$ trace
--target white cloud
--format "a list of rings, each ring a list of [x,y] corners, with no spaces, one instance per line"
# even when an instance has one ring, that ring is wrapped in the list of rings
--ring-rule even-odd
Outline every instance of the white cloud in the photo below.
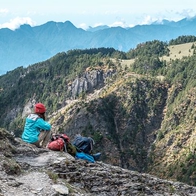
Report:
[[[182,12],[177,12],[177,14],[183,17],[191,18],[195,16],[195,11],[194,11],[191,9],[183,9]]]
[[[80,23],[82,24],[78,25],[78,28],[81,28],[85,30],[89,29],[90,27],[94,28],[104,25],[103,23],[97,23],[91,26],[90,26],[85,23]]]
[[[0,14],[5,14],[9,12],[7,9],[0,9]]]
[[[112,24],[108,26],[112,27],[119,27],[126,28],[127,26],[125,22],[119,21],[117,21]]]
[[[101,23],[96,23],[92,26],[94,27],[103,26],[105,24]]]
[[[158,18],[154,18],[148,15],[147,15],[141,23],[141,25],[151,24],[152,23],[158,20],[156,19]]]
[[[0,24],[0,28],[8,28],[12,30],[14,30],[18,28],[22,25],[25,24],[29,24],[31,26],[35,26],[36,23],[30,18],[28,17],[22,17],[24,18],[20,17],[15,17],[17,18],[12,19],[8,22],[6,23]]]
[[[86,24],[84,23],[82,23],[78,25],[78,28],[82,28],[82,29],[86,30],[90,27]]]

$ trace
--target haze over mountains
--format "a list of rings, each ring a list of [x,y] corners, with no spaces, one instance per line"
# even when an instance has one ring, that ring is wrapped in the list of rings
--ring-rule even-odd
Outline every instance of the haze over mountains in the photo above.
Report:
[[[124,51],[126,52],[135,47],[140,43],[153,40],[168,41],[182,35],[196,35],[196,18],[188,19],[186,18],[177,22],[162,21],[162,24],[156,23],[149,25],[140,25],[130,28],[114,27],[102,26],[94,28],[90,27],[87,31],[80,28],[76,28],[70,21],[62,22],[48,22],[42,25],[33,27],[27,25],[23,25],[18,29],[14,31],[6,28],[0,30],[0,75],[4,74],[8,71],[15,69],[16,67],[23,66],[25,67],[31,64],[43,61],[51,57],[60,52],[64,51],[66,52],[72,49],[84,49],[106,47],[111,47],[117,50]]]

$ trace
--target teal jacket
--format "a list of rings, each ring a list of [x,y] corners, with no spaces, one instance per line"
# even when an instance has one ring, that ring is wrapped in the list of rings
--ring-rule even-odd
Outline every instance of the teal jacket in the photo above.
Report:
[[[47,122],[45,121],[36,114],[30,114],[26,119],[26,120],[23,133],[22,136],[22,140],[28,143],[33,143],[38,141],[38,136],[39,138],[40,131],[44,130],[49,131],[51,129],[51,125]]]

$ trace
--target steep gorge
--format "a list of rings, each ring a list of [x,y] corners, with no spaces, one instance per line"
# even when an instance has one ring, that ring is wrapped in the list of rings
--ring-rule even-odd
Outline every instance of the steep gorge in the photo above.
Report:
[[[103,161],[125,168],[132,169],[139,171],[146,171],[148,151],[151,145],[154,141],[156,137],[156,134],[161,125],[163,110],[165,106],[167,95],[167,84],[159,81],[153,78],[149,80],[145,78],[146,77],[138,79],[138,75],[131,74],[133,75],[126,75],[114,81],[113,85],[106,86],[97,93],[95,90],[95,95],[92,94],[88,97],[94,97],[90,99],[87,97],[79,100],[68,109],[70,110],[62,110],[51,118],[51,121],[54,126],[56,132],[60,130],[66,133],[72,137],[77,133],[79,133],[92,136],[97,144],[97,148],[94,150],[101,150],[103,155]]]
[[[150,173],[162,178],[182,181],[195,186],[196,179],[195,154],[196,145],[195,142],[195,102],[195,68],[196,56],[174,60],[167,62],[160,62],[157,57],[158,56],[149,58],[149,48],[146,55],[145,45],[140,45],[141,49],[145,51],[145,56],[138,57],[132,65],[122,64],[122,60],[111,58],[110,51],[123,55],[111,49],[104,49],[108,54],[104,56],[101,53],[103,49],[88,51],[71,51],[69,55],[64,53],[59,54],[45,62],[36,64],[24,69],[19,68],[11,72],[0,78],[0,100],[1,108],[0,125],[17,136],[20,136],[24,123],[25,116],[31,111],[35,102],[42,101],[47,107],[47,118],[51,123],[53,127],[53,132],[66,132],[72,139],[77,132],[92,137],[96,143],[94,151],[102,151],[102,161],[117,166],[131,170]],[[143,61],[149,65],[147,70]],[[155,42],[156,46],[154,49],[157,53],[157,42]],[[154,45],[151,42],[150,47]]]

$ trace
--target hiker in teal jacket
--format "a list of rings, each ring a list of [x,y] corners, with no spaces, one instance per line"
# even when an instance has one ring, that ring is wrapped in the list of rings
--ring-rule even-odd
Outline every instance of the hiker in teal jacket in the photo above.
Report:
[[[35,145],[38,147],[46,147],[46,145],[47,145],[51,135],[51,125],[47,122],[45,120],[45,113],[46,109],[44,105],[41,103],[37,103],[34,108],[34,111],[35,113],[29,115],[26,119],[26,120],[23,133],[22,136],[22,140],[28,143],[30,143]]]

